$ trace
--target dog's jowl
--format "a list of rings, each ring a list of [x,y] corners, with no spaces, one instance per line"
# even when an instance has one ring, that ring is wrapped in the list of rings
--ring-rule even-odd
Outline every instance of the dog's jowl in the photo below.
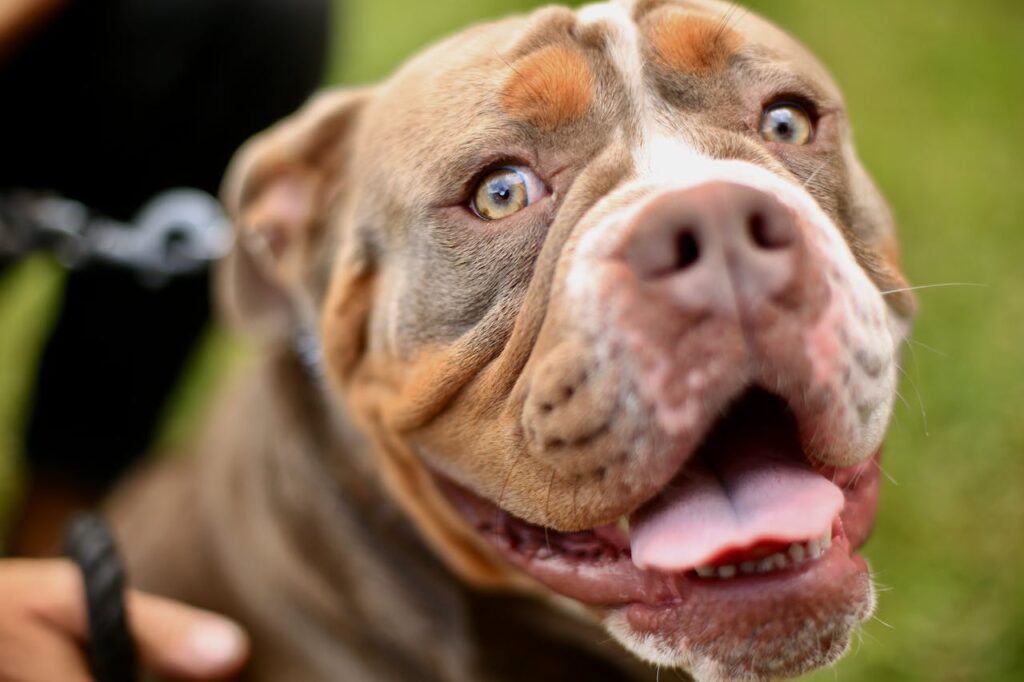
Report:
[[[219,278],[227,312],[264,344],[260,364],[224,399],[197,457],[147,473],[124,490],[114,507],[133,574],[142,585],[235,615],[254,632],[253,679],[352,680],[653,679],[656,667],[681,669],[699,680],[756,680],[795,676],[837,661],[876,603],[867,564],[856,552],[872,526],[879,485],[878,461],[896,390],[898,353],[915,306],[901,275],[891,215],[855,154],[840,91],[810,52],[763,19],[712,0],[626,0],[570,9],[556,7],[470,29],[426,50],[378,86],[326,93],[239,152],[224,191],[240,237]]]

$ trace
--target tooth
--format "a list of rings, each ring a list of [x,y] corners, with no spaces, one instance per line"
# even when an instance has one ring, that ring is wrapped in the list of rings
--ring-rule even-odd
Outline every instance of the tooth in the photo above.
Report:
[[[825,549],[829,549],[832,544],[832,538],[831,529],[822,536],[821,541],[821,546]]]
[[[755,572],[758,567],[758,563],[754,561],[744,561],[739,566],[740,572],[744,574],[751,574]]]
[[[735,565],[726,565],[718,567],[718,576],[725,579],[732,578],[736,575],[737,570]]]
[[[617,526],[624,532],[628,535],[630,530],[630,524],[628,515],[624,515],[619,518],[617,522]]]
[[[775,569],[780,570],[786,568],[788,563],[785,555],[781,553],[775,553],[768,558],[772,560]]]
[[[716,569],[711,566],[700,566],[695,569],[698,576],[706,578],[716,576]]]
[[[757,563],[757,571],[761,573],[766,573],[775,570],[775,564],[773,556],[768,556]]]
[[[820,540],[816,539],[808,542],[808,552],[811,558],[818,558],[823,552]]]
[[[794,562],[800,562],[804,560],[806,555],[806,551],[803,545],[798,543],[792,543],[788,549],[788,554]]]

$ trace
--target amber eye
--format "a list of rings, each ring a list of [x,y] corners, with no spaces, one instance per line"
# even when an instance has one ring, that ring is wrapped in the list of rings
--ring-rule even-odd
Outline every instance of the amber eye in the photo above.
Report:
[[[768,106],[762,115],[760,130],[762,136],[766,141],[792,145],[805,145],[811,141],[814,130],[814,125],[810,116],[805,107],[794,103],[780,103]]]
[[[486,220],[501,220],[521,211],[539,198],[545,191],[544,185],[530,169],[519,167],[505,167],[490,171],[481,179],[474,190],[471,207],[478,216]]]

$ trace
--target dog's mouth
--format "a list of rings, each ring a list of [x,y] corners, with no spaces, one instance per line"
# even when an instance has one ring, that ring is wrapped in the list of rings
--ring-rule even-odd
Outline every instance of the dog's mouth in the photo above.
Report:
[[[780,616],[779,607],[818,610],[836,600],[851,602],[853,591],[867,591],[866,564],[854,552],[866,539],[873,520],[878,488],[878,455],[855,467],[828,469],[812,464],[801,449],[796,420],[783,400],[756,388],[745,393],[717,423],[679,472],[658,495],[616,522],[581,532],[560,532],[521,520],[449,481],[441,485],[460,512],[507,560],[558,593],[597,607],[628,607],[630,625],[641,631],[663,631],[666,612],[675,619],[696,620],[697,630],[709,630],[701,615],[725,608],[742,621],[769,621]]]

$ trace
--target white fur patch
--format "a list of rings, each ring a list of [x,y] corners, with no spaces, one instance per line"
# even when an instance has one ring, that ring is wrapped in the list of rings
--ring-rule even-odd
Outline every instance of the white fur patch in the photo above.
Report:
[[[840,466],[856,464],[871,456],[880,446],[890,419],[898,379],[896,357],[907,330],[905,323],[890,311],[879,291],[856,260],[840,230],[800,185],[750,162],[712,159],[698,155],[685,143],[655,131],[636,151],[638,177],[598,204],[593,211],[602,218],[583,235],[572,257],[567,281],[568,293],[578,302],[580,310],[600,311],[603,307],[595,305],[599,292],[598,270],[591,265],[607,253],[611,245],[621,243],[632,216],[646,204],[646,199],[610,209],[602,216],[602,206],[616,207],[616,196],[641,194],[649,197],[666,192],[675,192],[715,182],[740,184],[769,194],[800,216],[811,228],[806,235],[818,255],[830,264],[831,307],[818,327],[808,332],[807,344],[835,331],[822,325],[841,325],[847,333],[856,361],[847,398],[851,403],[849,423],[843,428],[844,457],[825,462]],[[858,413],[869,414],[861,424]],[[823,379],[829,368],[820,368]]]
[[[640,47],[640,38],[638,28],[631,18],[634,0],[613,0],[608,2],[590,4],[578,9],[577,15],[581,25],[602,24],[606,26],[609,32],[608,54],[625,85],[631,102],[642,110],[637,112],[644,119],[644,109],[650,96],[644,86],[642,53]]]

